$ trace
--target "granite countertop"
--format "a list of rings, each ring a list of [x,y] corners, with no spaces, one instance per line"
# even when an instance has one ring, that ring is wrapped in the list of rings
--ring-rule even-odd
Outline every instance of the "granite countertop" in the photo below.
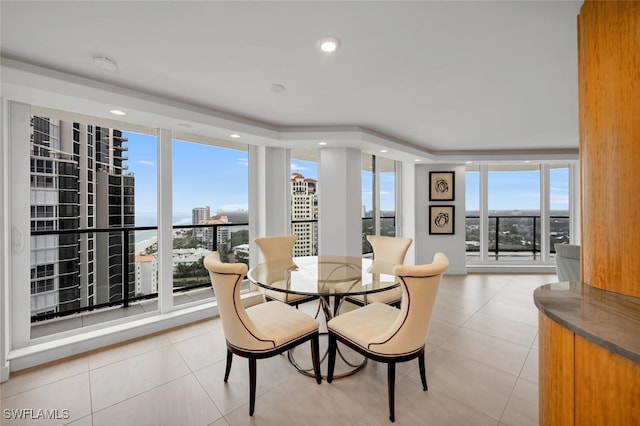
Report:
[[[578,335],[609,350],[640,364],[640,298],[619,294],[576,282],[560,282],[543,285],[534,291],[534,302],[540,311],[556,322]]]

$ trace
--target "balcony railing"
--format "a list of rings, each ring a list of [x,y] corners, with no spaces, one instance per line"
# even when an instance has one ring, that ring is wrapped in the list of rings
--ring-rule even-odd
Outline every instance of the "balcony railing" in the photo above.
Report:
[[[39,293],[35,295],[54,295],[57,302],[52,309],[34,309],[33,298],[31,319],[33,323],[74,314],[118,306],[126,308],[135,302],[147,301],[151,303],[158,297],[157,286],[157,261],[154,256],[157,252],[157,227],[140,227],[31,231],[32,236],[51,236],[78,241],[76,248],[65,245],[65,261],[61,260],[58,253],[55,277],[59,277],[60,283],[53,291]],[[219,251],[226,261],[249,263],[248,222],[219,224],[173,226],[173,282],[174,304],[182,303],[177,299],[194,300],[180,294],[187,294],[193,290],[210,286],[208,274],[202,265],[202,260],[208,251]],[[540,255],[540,216],[489,216],[489,252],[497,261],[513,255],[519,256],[528,255],[534,259]],[[569,216],[552,216],[549,239],[551,252],[555,253],[554,242],[569,242]],[[467,259],[479,255],[479,216],[466,216]],[[305,238],[305,255],[317,255],[317,220],[292,221],[292,233],[298,225],[308,225],[311,233],[310,241]],[[362,218],[363,255],[371,254],[371,249],[364,235],[373,233],[373,218]],[[380,235],[395,235],[395,217],[382,217]],[[207,296],[201,295],[197,298],[211,297],[210,291]],[[75,249],[78,253],[67,253],[71,249]]]
[[[69,286],[68,279],[63,292],[61,288],[43,294],[52,296],[58,301],[55,307],[31,316],[32,323],[89,311],[118,306],[125,308],[136,302],[157,298],[157,261],[154,256],[157,252],[157,226],[148,227],[102,228],[83,229],[31,231],[31,236],[64,236],[76,239],[75,254],[65,256],[73,265],[66,264],[65,268],[73,268],[75,283]],[[228,261],[248,262],[248,223],[230,223],[222,224],[173,226],[173,271],[173,293],[182,293],[210,285],[208,274],[202,265],[202,259],[209,251],[219,251],[222,257]],[[62,261],[58,261],[57,276],[62,276]],[[147,272],[141,270],[145,262],[149,264]],[[239,252],[231,251],[231,245],[239,248]],[[58,245],[49,249],[61,250]],[[80,246],[87,252],[80,254]],[[142,256],[137,263],[136,256]],[[99,276],[100,269],[105,273]],[[243,244],[247,249],[242,251]],[[32,312],[34,303],[32,299]]]
[[[502,215],[489,215],[488,244],[488,254],[496,260],[502,260],[508,258],[518,258],[529,257],[533,260],[540,258],[541,246],[541,217],[533,215],[510,216]],[[568,243],[570,226],[568,215],[550,215],[549,248],[551,254],[555,253],[554,243]],[[467,259],[472,259],[479,256],[480,246],[480,216],[466,216],[465,226]]]

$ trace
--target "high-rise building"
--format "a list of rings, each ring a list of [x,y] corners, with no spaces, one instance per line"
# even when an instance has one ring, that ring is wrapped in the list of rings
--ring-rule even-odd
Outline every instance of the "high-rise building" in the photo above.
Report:
[[[208,206],[204,207],[196,207],[192,208],[192,224],[199,224],[201,220],[206,220],[210,219],[210,208],[211,207]]]
[[[121,131],[87,124],[75,123],[32,115],[31,151],[31,231],[67,231],[80,229],[133,227],[135,223],[134,190],[134,176],[126,173],[124,139]],[[120,231],[108,232],[31,235],[31,313],[35,315],[67,311],[122,299],[124,295],[133,296],[135,292],[134,259],[134,237],[128,239],[129,257],[123,266],[122,249],[126,237]]]
[[[211,216],[210,213],[210,206],[204,207],[196,207],[192,208],[192,225],[201,224],[205,220],[209,220]],[[193,230],[193,236],[200,241],[204,241],[205,237],[205,228],[197,228]]]
[[[316,191],[317,183],[316,179],[306,178],[298,172],[291,175],[291,210],[292,232],[299,236],[294,249],[293,256],[304,256],[317,254],[317,248],[318,230],[317,226],[318,212],[318,200]]]

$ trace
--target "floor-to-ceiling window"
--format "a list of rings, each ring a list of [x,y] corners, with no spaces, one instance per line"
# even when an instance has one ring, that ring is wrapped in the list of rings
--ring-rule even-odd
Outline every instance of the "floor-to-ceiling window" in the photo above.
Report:
[[[570,194],[570,164],[560,163],[528,162],[485,164],[467,164],[465,177],[466,195],[466,251],[468,264],[499,263],[517,263],[522,264],[549,263],[555,252],[553,244],[557,242],[567,242],[571,239]]]
[[[160,191],[171,191],[173,204],[168,211],[172,211],[172,285],[169,289],[176,309],[213,300],[208,275],[202,264],[203,256],[217,249],[226,261],[248,262],[248,152],[245,144],[174,132],[172,163],[160,170],[158,131],[121,120],[108,120],[35,106],[31,110],[29,147],[30,178],[29,195],[24,198],[30,202],[30,285],[27,289],[14,285],[13,291],[28,291],[30,299],[30,339],[54,339],[58,336],[79,333],[82,328],[113,324],[159,313],[159,295],[162,291],[158,241],[159,229],[158,199]],[[171,188],[158,188],[160,173],[172,173]]]
[[[137,128],[135,133],[126,130],[135,127],[125,122],[98,120],[85,116],[33,106],[31,117],[30,163],[31,255],[30,293],[31,337],[36,338],[89,326],[119,318],[118,310],[105,314],[105,308],[130,305],[136,302],[140,308],[144,299],[156,293],[155,279],[141,279],[139,248],[147,238],[146,231],[135,231],[142,224],[136,214],[136,205],[145,213],[147,222],[154,223],[157,168],[154,159],[157,143],[153,130]],[[140,312],[157,310],[157,301],[148,300]],[[136,174],[139,165],[146,162],[146,179]],[[151,210],[145,209],[148,204],[154,205]]]
[[[396,236],[396,162],[388,158],[370,154],[362,153],[362,162],[361,178],[362,186],[362,239],[363,253],[371,253],[371,247],[366,239],[366,235],[375,235]]]
[[[193,135],[174,135],[172,151],[173,214],[173,249],[172,253],[174,305],[180,305],[212,298],[209,275],[203,265],[204,256],[216,250],[224,262],[243,262],[248,264],[248,152],[244,144],[207,139]]]

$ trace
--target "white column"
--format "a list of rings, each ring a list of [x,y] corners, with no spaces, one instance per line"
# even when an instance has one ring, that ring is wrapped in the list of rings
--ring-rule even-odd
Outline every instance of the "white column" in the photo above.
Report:
[[[158,270],[159,280],[158,284],[159,302],[158,308],[161,314],[173,311],[173,278],[172,255],[173,249],[172,210],[172,131],[165,129],[158,129],[158,137],[157,141],[158,147],[158,198],[157,202],[158,216]]]
[[[579,162],[575,161],[569,163],[569,212],[570,234],[570,240],[571,244],[580,245],[581,241],[581,202],[580,169]]]
[[[30,105],[14,102],[8,102],[8,122],[7,131],[3,134],[8,136],[6,156],[2,156],[4,161],[10,160],[3,169],[5,174],[6,184],[11,183],[7,189],[9,203],[7,207],[9,211],[10,237],[10,248],[11,258],[8,275],[10,279],[6,282],[11,288],[7,296],[9,304],[8,312],[3,310],[3,315],[8,319],[11,329],[10,334],[10,350],[25,347],[30,343],[30,288],[29,284],[30,270],[30,170],[30,144],[26,141],[30,141]]]
[[[318,188],[319,218],[319,243],[318,254],[323,255],[335,255],[362,256],[362,229],[361,206],[362,202],[361,189],[361,151],[349,148],[322,148],[319,152]]]
[[[540,246],[540,260],[544,263],[550,263],[550,243],[549,239],[550,225],[550,164],[542,164],[540,167],[540,214],[540,233],[541,237]]]
[[[400,206],[396,210],[396,225],[399,230],[397,236],[413,238],[415,244],[411,244],[405,257],[405,263],[411,265],[415,264],[416,260],[416,235],[416,217],[415,162],[404,162],[400,164],[396,179],[400,182],[396,182],[396,191],[400,194],[397,198],[397,206]]]
[[[289,149],[266,147],[250,146],[249,151],[249,215],[250,230],[249,234],[250,246],[250,264],[254,265],[260,262],[261,257],[259,250],[253,242],[256,237],[291,234],[290,218],[291,214],[290,197],[290,153]]]

